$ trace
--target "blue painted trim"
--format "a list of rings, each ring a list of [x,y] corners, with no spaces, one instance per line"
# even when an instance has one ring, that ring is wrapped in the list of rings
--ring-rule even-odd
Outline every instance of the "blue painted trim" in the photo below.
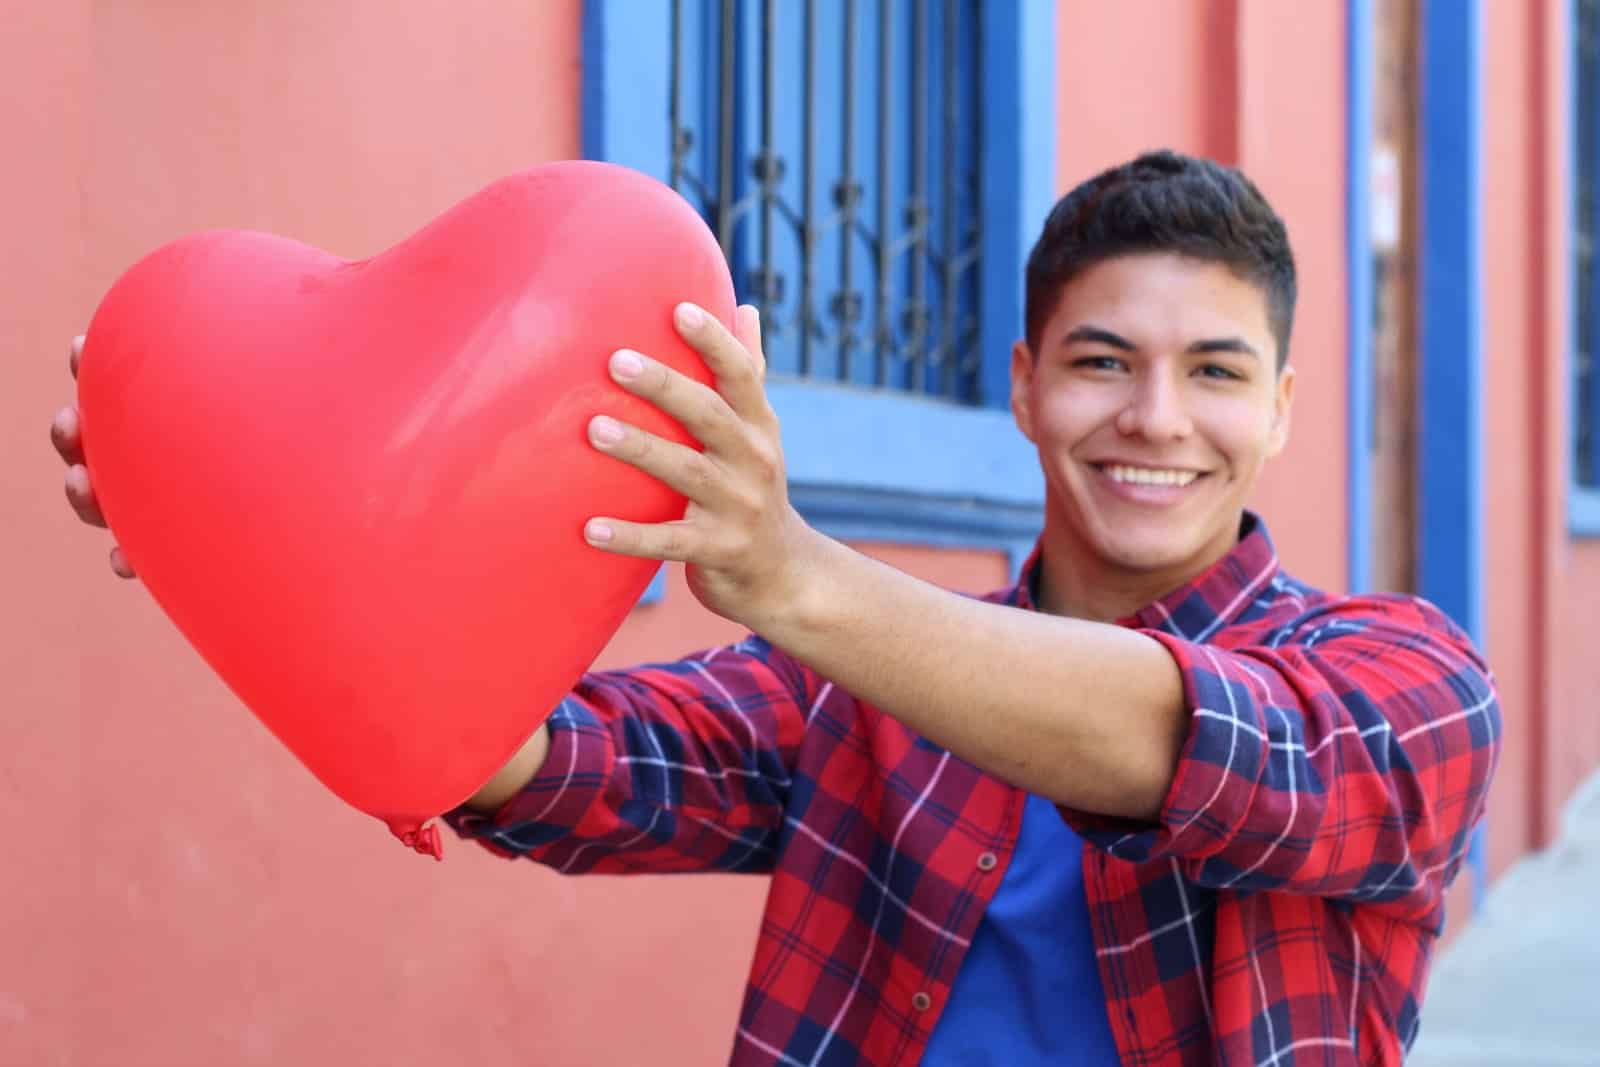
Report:
[[[1374,271],[1371,232],[1371,161],[1374,137],[1374,21],[1372,0],[1350,0],[1347,12],[1347,330],[1348,334],[1347,459],[1347,588],[1358,592],[1370,586],[1372,570],[1372,475],[1371,452],[1374,389],[1373,340]]]
[[[1589,489],[1574,484],[1569,488],[1568,505],[1568,524],[1570,534],[1575,537],[1588,538],[1600,538],[1600,489]]]
[[[666,581],[665,568],[658,569],[638,601],[636,605],[645,605],[659,602],[664,598]]]
[[[990,548],[1006,552],[1010,574],[1015,575],[1034,547],[1042,524],[1042,515],[1037,507],[988,501],[934,498],[922,495],[801,485],[792,485],[791,500],[813,526],[837,539],[956,548]]]
[[[669,84],[670,5],[665,2],[640,3],[635,0],[585,0],[581,36],[581,148],[584,158],[616,162],[667,182],[670,175]]]
[[[1569,328],[1569,343],[1564,378],[1568,400],[1567,418],[1570,435],[1567,498],[1568,529],[1571,536],[1578,538],[1600,538],[1600,485],[1587,486],[1577,482],[1576,463],[1578,456],[1577,416],[1580,404],[1588,403],[1596,417],[1600,419],[1600,374],[1591,376],[1591,396],[1578,396],[1576,365],[1579,346],[1583,341],[1578,332],[1579,280],[1574,270]],[[1569,225],[1564,229],[1571,243],[1575,237],[1575,207],[1571,201],[1579,194],[1580,170],[1577,159],[1580,142],[1578,125],[1583,119],[1578,107],[1578,80],[1582,74],[1574,58],[1566,64],[1566,86],[1562,95],[1569,108],[1569,137],[1565,163],[1568,177],[1569,203],[1562,206],[1568,211]],[[1577,41],[1578,29],[1574,4],[1569,0],[1563,5],[1568,33],[1564,39],[1571,42]],[[1590,301],[1600,298],[1600,270],[1595,270],[1591,282]],[[1600,472],[1600,434],[1594,442],[1594,468]],[[1591,160],[1592,180],[1600,184],[1600,160]],[[1564,252],[1570,265],[1576,263],[1576,248],[1570,243]],[[1600,137],[1595,137],[1596,152],[1600,152]],[[1600,115],[1590,117],[1591,122],[1600,123]],[[1600,198],[1600,187],[1590,192]],[[1599,69],[1592,75],[1600,79]]]
[[[790,482],[914,494],[947,499],[974,499],[1040,507],[1043,500],[1043,480],[1035,451],[1014,424],[1010,413],[962,406],[910,395],[794,380],[769,381],[767,393],[782,424]]]
[[[992,408],[1006,408],[1010,398],[1009,353],[1014,341],[1023,335],[1024,269],[1027,255],[1055,199],[1055,154],[1057,130],[1055,70],[1056,0],[1014,0],[1010,3],[988,3],[981,5],[984,83],[982,120],[983,254],[980,344],[985,359],[978,387],[982,405]]]
[[[1449,613],[1481,647],[1484,641],[1484,404],[1483,381],[1484,327],[1482,139],[1483,121],[1482,0],[1423,0],[1421,26],[1420,207],[1421,211],[1420,290],[1419,593]],[[1468,852],[1476,902],[1482,900],[1486,879],[1484,831],[1480,826]]]
[[[1023,267],[1027,251],[1054,198],[1055,107],[1054,0],[1010,0],[981,5],[985,72],[983,130],[985,231],[982,408],[969,408],[892,392],[774,379],[768,391],[783,423],[786,454],[796,504],[808,518],[830,534],[904,543],[1002,548],[1017,562],[1031,547],[1042,516],[1043,484],[1033,449],[1015,428],[1009,413],[1009,347],[1022,332]],[[582,146],[585,157],[619,162],[665,181],[669,178],[670,4],[635,0],[585,0],[582,31]],[[662,579],[658,576],[644,602],[659,594]]]

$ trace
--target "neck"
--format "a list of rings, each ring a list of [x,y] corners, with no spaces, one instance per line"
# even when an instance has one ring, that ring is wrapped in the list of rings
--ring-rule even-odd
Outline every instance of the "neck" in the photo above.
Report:
[[[1059,522],[1048,519],[1042,535],[1036,604],[1039,610],[1051,614],[1099,622],[1111,623],[1131,616],[1158,599],[1192,581],[1228,553],[1235,542],[1229,541],[1201,557],[1170,568],[1148,570],[1124,568],[1087,553],[1080,539]]]

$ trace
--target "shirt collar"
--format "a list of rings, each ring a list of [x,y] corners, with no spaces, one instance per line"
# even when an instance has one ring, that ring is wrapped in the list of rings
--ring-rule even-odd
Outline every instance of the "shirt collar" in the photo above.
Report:
[[[1162,630],[1190,640],[1202,640],[1235,622],[1279,573],[1279,561],[1264,520],[1248,510],[1242,516],[1238,541],[1225,556],[1187,583],[1148,604],[1134,614],[1118,620],[1120,625],[1136,628]],[[1037,610],[1036,594],[1042,539],[1028,558],[1008,602],[1028,610]]]

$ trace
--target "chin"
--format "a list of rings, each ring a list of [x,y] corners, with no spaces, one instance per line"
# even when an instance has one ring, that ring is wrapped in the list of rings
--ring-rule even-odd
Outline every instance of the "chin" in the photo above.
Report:
[[[1192,554],[1173,551],[1170,545],[1144,549],[1134,546],[1118,545],[1114,546],[1102,546],[1101,557],[1124,572],[1158,574],[1165,574],[1181,568],[1193,558]]]
[[[1189,566],[1203,550],[1204,540],[1197,536],[1174,537],[1170,525],[1164,529],[1130,531],[1103,524],[1093,539],[1096,554],[1106,562],[1125,572],[1165,574]]]

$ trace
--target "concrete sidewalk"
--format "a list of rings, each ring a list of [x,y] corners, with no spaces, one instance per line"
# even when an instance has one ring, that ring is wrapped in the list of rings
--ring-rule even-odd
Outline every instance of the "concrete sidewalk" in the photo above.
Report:
[[[1575,794],[1565,813],[1559,839],[1551,848],[1519,863],[1493,884],[1479,916],[1450,946],[1436,966],[1422,1014],[1422,1031],[1408,1065],[1435,1067],[1600,1067],[1600,777],[1597,773]]]

